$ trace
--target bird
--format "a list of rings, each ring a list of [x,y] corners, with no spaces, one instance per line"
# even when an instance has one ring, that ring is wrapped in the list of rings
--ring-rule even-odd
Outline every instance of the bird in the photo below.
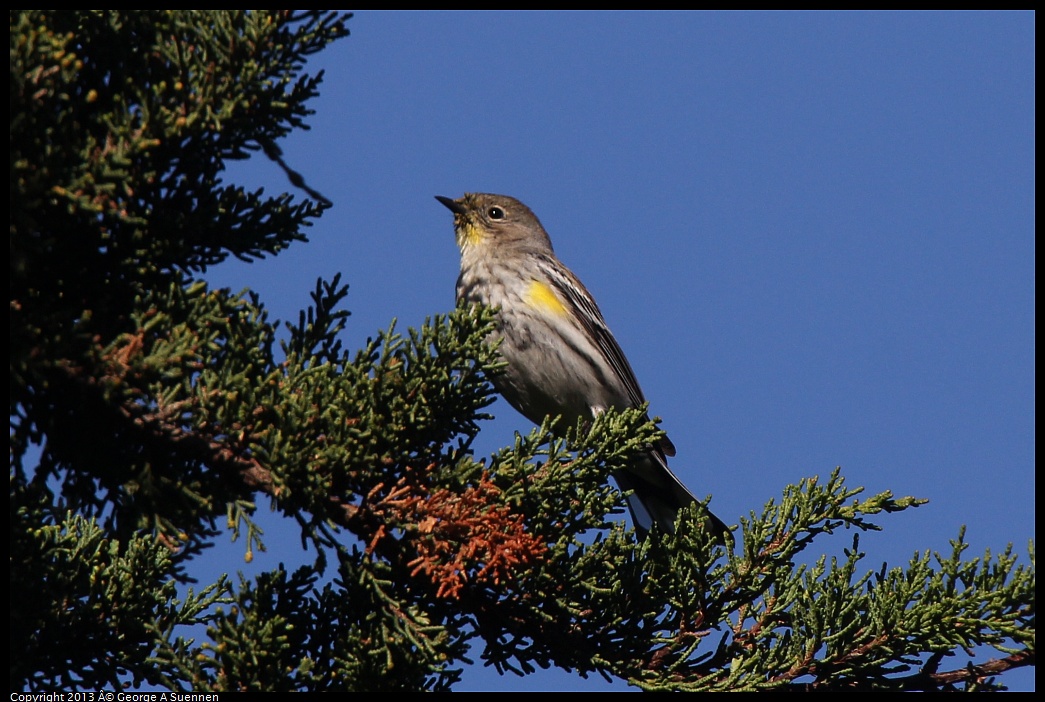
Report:
[[[499,351],[507,367],[490,378],[496,390],[523,416],[537,424],[558,415],[561,427],[575,425],[578,420],[590,421],[609,408],[623,409],[643,406],[647,402],[632,368],[595,301],[579,279],[556,257],[549,235],[531,209],[511,196],[487,193],[466,193],[462,198],[434,197],[453,213],[456,242],[460,251],[460,271],[455,288],[458,305],[479,304],[497,309],[493,338],[500,340]],[[655,523],[662,532],[674,533],[677,511],[699,501],[669,468],[666,459],[677,452],[666,436],[613,476],[622,492],[629,493],[628,504],[637,533],[644,539]],[[730,530],[724,522],[704,507],[705,523],[719,544]]]

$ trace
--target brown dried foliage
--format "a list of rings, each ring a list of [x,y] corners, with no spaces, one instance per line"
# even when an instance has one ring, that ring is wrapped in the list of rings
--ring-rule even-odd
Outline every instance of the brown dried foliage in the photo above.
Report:
[[[369,541],[368,552],[381,551],[385,541],[394,538],[391,530],[401,531],[415,556],[407,564],[413,576],[424,576],[435,586],[437,597],[457,599],[468,582],[498,585],[511,581],[543,557],[547,549],[541,538],[527,532],[522,515],[515,513],[506,505],[498,503],[499,489],[485,472],[477,484],[458,492],[443,488],[431,490],[417,482],[415,475],[407,474],[386,494],[384,484],[375,486],[364,502],[363,508],[375,518],[378,525]]]

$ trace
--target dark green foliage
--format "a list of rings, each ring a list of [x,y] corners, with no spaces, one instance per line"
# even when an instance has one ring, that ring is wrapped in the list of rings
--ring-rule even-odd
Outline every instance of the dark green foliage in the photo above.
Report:
[[[492,327],[489,309],[457,309],[398,335],[394,324],[353,351],[342,348],[347,285],[320,280],[295,324],[271,324],[257,295],[209,288],[200,276],[229,255],[252,261],[305,240],[303,230],[330,204],[285,163],[275,142],[303,124],[320,79],[304,72],[304,58],[346,34],[346,16],[323,12],[149,11],[11,11],[10,544],[12,687],[43,691],[143,687],[178,690],[445,690],[460,679],[470,651],[498,669],[522,674],[547,666],[623,679],[648,690],[992,688],[991,676],[1034,661],[1033,547],[1025,566],[1010,552],[965,561],[961,535],[946,555],[916,554],[904,568],[861,571],[858,539],[840,560],[808,555],[836,530],[877,530],[873,519],[923,502],[886,493],[860,500],[835,472],[825,484],[808,479],[744,522],[729,550],[708,538],[696,509],[682,514],[675,533],[638,541],[619,519],[624,502],[607,478],[660,436],[641,410],[606,414],[557,438],[546,425],[480,461],[469,450],[491,398],[489,379],[501,362],[485,340]],[[252,515],[260,495],[316,558],[291,574],[274,561],[254,580],[220,578],[197,594],[187,589],[199,557],[226,531],[242,537],[248,560],[265,549]],[[254,154],[277,162],[306,199],[248,191],[220,180],[227,161]],[[984,663],[984,645],[1004,657]]]
[[[250,260],[305,239],[301,231],[324,207],[284,195],[269,197],[220,182],[226,159],[243,157],[302,124],[319,79],[302,74],[304,57],[345,33],[342,18],[321,14],[136,11],[44,12],[11,11],[11,288],[10,332],[12,442],[18,457],[30,443],[47,439],[41,468],[50,475],[63,474],[63,495],[74,509],[107,518],[110,526],[127,530],[156,527],[168,533],[188,515],[151,507],[169,501],[186,509],[193,523],[244,491],[240,484],[217,485],[222,477],[205,469],[200,436],[180,442],[185,449],[171,456],[167,442],[201,419],[185,421],[194,410],[179,403],[199,390],[200,369],[213,369],[227,379],[252,370],[271,343],[272,330],[264,326],[260,307],[223,291],[208,292],[188,276],[232,255]]]
[[[38,519],[50,510],[21,491],[11,499],[24,498],[28,505],[13,511],[10,542],[11,632],[11,666],[11,678],[37,690],[120,688],[122,678],[158,684],[176,675],[173,666],[149,659],[158,639],[163,641],[175,628],[204,623],[213,616],[209,613],[229,590],[225,577],[205,588],[198,596],[190,592],[179,603],[174,582],[171,578],[171,552],[149,535],[133,536],[123,543],[108,538],[96,524],[73,514],[47,523]]]

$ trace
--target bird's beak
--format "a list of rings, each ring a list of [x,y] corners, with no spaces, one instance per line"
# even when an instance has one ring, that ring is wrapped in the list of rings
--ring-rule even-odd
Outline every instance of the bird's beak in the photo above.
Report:
[[[444,196],[435,196],[436,199],[446,207],[456,214],[461,215],[466,215],[466,208],[458,201]]]

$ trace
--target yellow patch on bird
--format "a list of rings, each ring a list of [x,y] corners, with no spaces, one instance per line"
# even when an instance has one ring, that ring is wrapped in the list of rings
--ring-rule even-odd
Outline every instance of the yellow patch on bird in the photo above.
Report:
[[[566,307],[554,290],[550,285],[541,281],[532,281],[526,292],[526,299],[528,303],[544,310],[560,316],[565,316],[568,312]]]
[[[484,232],[481,228],[467,221],[463,221],[457,226],[456,232],[459,247],[479,245],[485,239]]]

